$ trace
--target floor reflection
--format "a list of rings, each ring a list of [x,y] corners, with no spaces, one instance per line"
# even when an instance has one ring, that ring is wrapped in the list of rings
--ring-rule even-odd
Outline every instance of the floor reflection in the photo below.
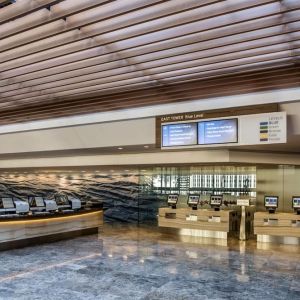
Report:
[[[235,239],[230,239],[224,243],[214,239],[182,237],[169,230],[160,230],[156,228],[119,225],[106,225],[98,235],[82,237],[66,241],[4,252],[0,252],[0,299],[123,299],[254,299],[300,299],[300,247],[267,244],[262,246],[253,240],[241,242]]]

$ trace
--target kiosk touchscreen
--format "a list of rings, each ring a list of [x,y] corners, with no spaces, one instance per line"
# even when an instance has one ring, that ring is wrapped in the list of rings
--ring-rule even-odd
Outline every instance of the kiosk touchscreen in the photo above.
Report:
[[[45,211],[46,209],[43,197],[35,196],[29,196],[28,198],[28,202],[31,211],[39,211],[37,212]]]
[[[12,214],[10,213],[16,213],[16,209],[14,204],[13,199],[12,197],[3,197],[5,198],[1,198],[2,205],[0,205],[4,208],[0,210],[2,211],[1,212]]]
[[[300,215],[300,196],[293,196],[292,199],[292,206],[294,210],[297,214],[298,215]]]
[[[197,210],[198,205],[200,200],[200,195],[190,195],[188,196],[188,200],[187,202],[188,206],[192,208],[193,210]]]
[[[278,206],[278,201],[279,197],[277,196],[265,196],[264,199],[264,203],[265,207],[269,212],[270,213],[275,213],[276,209]]]
[[[59,210],[71,209],[69,208],[71,208],[68,197],[66,196],[68,195],[56,195],[55,198],[55,200]]]
[[[223,195],[211,195],[210,198],[210,205],[215,211],[219,211],[223,201]]]
[[[179,197],[179,195],[177,194],[172,194],[168,195],[168,201],[167,199],[168,206],[170,206],[174,209],[176,209],[177,204]]]

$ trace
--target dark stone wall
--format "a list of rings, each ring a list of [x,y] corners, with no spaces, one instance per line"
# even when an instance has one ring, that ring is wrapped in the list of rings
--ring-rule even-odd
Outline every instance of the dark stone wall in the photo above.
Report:
[[[139,174],[103,174],[82,172],[74,173],[44,173],[40,173],[1,174],[0,178],[0,197],[12,196],[26,200],[28,196],[37,195],[50,198],[54,198],[54,194],[62,193],[103,204],[105,221],[110,222],[116,221],[136,223],[137,222],[155,222],[158,208],[158,198],[154,195],[150,196],[142,195],[139,191]]]

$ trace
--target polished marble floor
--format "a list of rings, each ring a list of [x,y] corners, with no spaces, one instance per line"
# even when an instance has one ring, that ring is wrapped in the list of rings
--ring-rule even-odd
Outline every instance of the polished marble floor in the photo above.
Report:
[[[175,236],[171,233],[154,230],[148,227],[142,228],[119,226],[106,226],[100,234],[82,237],[70,240],[4,252],[0,252],[0,299],[19,299],[24,300],[45,299],[58,300],[123,299],[167,299],[171,300],[182,299],[279,299],[300,299],[300,249],[296,246],[280,246],[260,245],[253,241],[243,242],[229,240],[227,244],[223,241]]]

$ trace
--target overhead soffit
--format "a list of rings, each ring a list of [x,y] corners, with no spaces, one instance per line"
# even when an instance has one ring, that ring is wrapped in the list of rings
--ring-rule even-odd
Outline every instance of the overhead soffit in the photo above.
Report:
[[[231,93],[233,88],[238,92],[275,87],[299,86],[300,4],[300,0],[228,0],[224,1],[202,0],[172,0],[168,1],[150,0],[82,0],[18,0],[13,3],[0,9],[0,124],[97,110],[101,111],[134,106],[194,99],[204,94],[208,96]],[[224,81],[224,74],[228,79]]]

